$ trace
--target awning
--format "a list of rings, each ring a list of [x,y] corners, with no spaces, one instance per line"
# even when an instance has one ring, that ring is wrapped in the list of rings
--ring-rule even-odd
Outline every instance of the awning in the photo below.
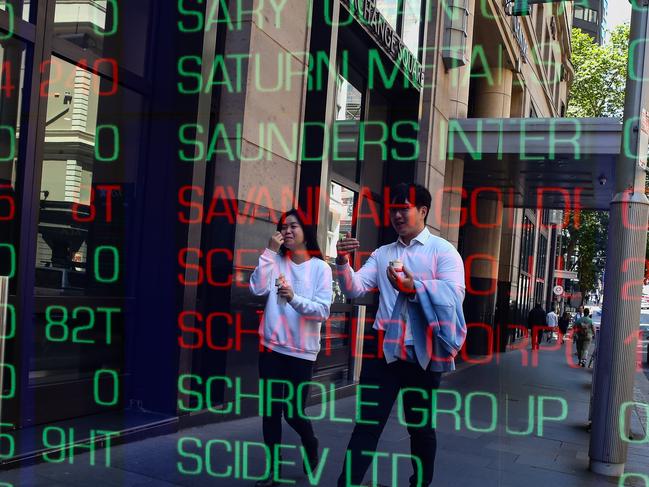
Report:
[[[461,158],[465,161],[463,186],[469,192],[480,191],[481,198],[502,198],[506,206],[534,208],[574,209],[576,205],[583,209],[608,210],[615,186],[615,163],[622,139],[622,124],[619,119],[605,118],[471,118],[449,120],[447,154],[448,159]]]

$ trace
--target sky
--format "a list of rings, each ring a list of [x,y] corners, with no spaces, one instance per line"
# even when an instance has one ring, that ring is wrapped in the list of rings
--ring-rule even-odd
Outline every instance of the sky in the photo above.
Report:
[[[631,5],[629,0],[608,0],[608,7],[606,16],[607,26],[607,30],[611,30],[618,25],[630,21],[631,11]]]

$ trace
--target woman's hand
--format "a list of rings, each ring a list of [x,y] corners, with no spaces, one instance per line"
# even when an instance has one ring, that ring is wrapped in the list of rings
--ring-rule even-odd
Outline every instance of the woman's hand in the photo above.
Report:
[[[274,252],[279,252],[279,250],[284,241],[284,239],[281,233],[282,232],[276,231],[271,237],[269,240],[267,247]]]
[[[278,289],[278,295],[283,298],[285,298],[287,302],[291,302],[295,295],[289,283],[285,281],[283,281],[281,286]]]

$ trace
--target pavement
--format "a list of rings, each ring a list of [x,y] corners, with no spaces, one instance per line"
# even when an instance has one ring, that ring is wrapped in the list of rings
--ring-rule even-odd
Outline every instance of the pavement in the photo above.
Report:
[[[567,360],[574,357],[569,341],[560,349],[540,351],[536,357],[527,348],[480,359],[484,364],[463,364],[453,373],[444,376],[438,408],[457,409],[459,414],[440,414],[437,429],[438,447],[433,486],[491,487],[548,486],[566,487],[633,486],[649,487],[649,439],[644,405],[632,410],[631,428],[637,443],[629,445],[625,482],[604,478],[588,471],[588,419],[592,369],[570,368]],[[264,464],[261,445],[261,418],[255,417],[209,424],[110,448],[110,467],[98,452],[94,462],[88,453],[74,456],[74,463],[44,463],[0,473],[0,487],[23,486],[252,486]],[[314,422],[315,431],[320,440],[322,469],[309,478],[302,471],[298,436],[284,423],[283,452],[282,485],[308,486],[312,485],[333,486],[340,472],[355,410],[355,396],[349,396],[325,405],[325,418]],[[396,406],[380,440],[375,463],[375,479],[369,471],[364,481],[395,486],[407,486],[410,471],[408,431],[399,423]],[[640,371],[636,374],[635,399],[646,404],[649,397],[649,375]],[[317,404],[306,409],[309,416],[319,416],[323,406]]]

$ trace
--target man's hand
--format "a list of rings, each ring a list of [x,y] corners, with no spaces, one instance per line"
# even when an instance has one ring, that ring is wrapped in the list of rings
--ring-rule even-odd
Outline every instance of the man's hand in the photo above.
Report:
[[[289,283],[285,281],[284,280],[282,284],[278,289],[278,295],[283,298],[285,298],[287,302],[291,302],[294,297],[294,292],[291,287]]]
[[[343,239],[339,239],[336,245],[337,255],[336,260],[336,264],[341,265],[345,265],[348,261],[348,254],[357,250],[360,246],[359,240],[352,238],[350,232],[347,232],[347,236]]]
[[[408,271],[405,266],[402,268],[403,272],[397,272],[389,265],[386,270],[387,276],[390,282],[394,289],[400,292],[410,295],[414,295],[416,292],[414,284],[414,278],[413,274]]]
[[[279,250],[284,241],[282,234],[278,231],[276,231],[270,238],[268,243],[267,248],[277,253]]]

